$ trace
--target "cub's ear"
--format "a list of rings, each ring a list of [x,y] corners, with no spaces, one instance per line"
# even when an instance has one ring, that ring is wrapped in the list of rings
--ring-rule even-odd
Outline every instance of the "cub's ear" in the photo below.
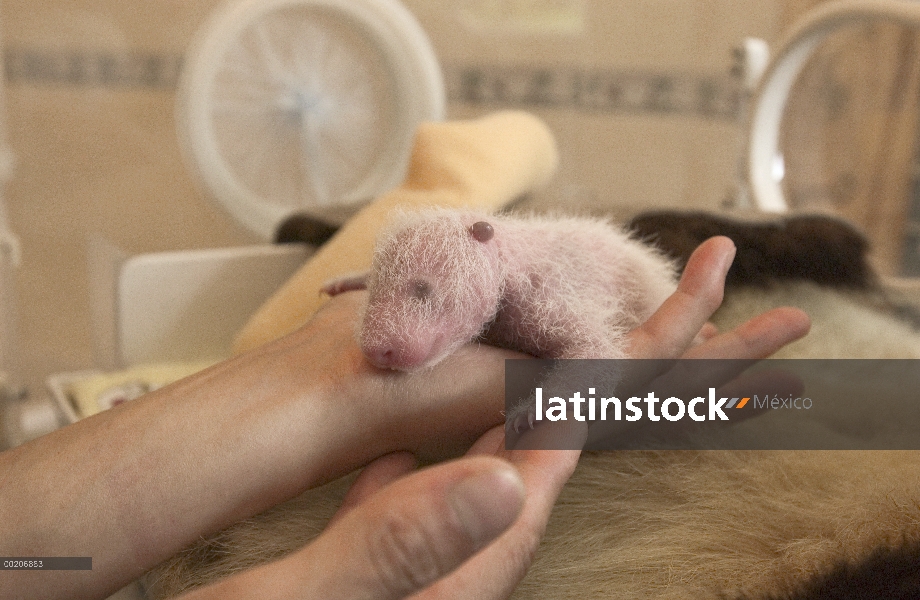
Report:
[[[487,242],[493,238],[494,234],[494,228],[487,222],[483,221],[479,221],[469,227],[469,231],[473,238],[482,243]]]

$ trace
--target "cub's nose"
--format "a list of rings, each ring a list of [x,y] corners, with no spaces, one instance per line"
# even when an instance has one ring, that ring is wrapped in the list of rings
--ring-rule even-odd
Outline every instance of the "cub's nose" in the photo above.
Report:
[[[382,347],[378,347],[371,349],[365,349],[364,353],[370,362],[376,366],[382,368],[397,368],[396,354],[392,348]]]
[[[425,353],[417,349],[393,344],[362,344],[362,350],[368,361],[379,368],[393,369],[407,371],[423,366],[425,359]]]

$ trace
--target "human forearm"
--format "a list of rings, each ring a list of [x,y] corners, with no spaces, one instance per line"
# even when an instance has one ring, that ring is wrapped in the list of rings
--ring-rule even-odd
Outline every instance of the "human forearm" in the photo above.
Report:
[[[92,555],[93,574],[16,573],[16,578],[0,578],[0,594],[13,583],[39,598],[53,597],[52,588],[69,598],[99,596],[125,583],[198,538],[268,508],[312,486],[348,472],[387,452],[403,449],[431,455],[455,450],[501,419],[503,357],[512,355],[491,348],[466,348],[441,369],[412,375],[379,371],[366,364],[352,336],[360,295],[345,295],[334,302],[305,328],[279,341],[129,403],[80,422],[0,456],[0,555]]]
[[[322,387],[296,382],[266,368],[264,357],[246,357],[192,378],[111,411],[90,418],[0,456],[0,554],[7,556],[92,556],[93,573],[8,572],[0,580],[0,590],[16,582],[37,597],[50,598],[52,587],[66,597],[95,597],[117,588],[199,537],[286,499],[306,487],[322,468],[316,452],[355,430],[345,426],[345,409],[324,415]]]

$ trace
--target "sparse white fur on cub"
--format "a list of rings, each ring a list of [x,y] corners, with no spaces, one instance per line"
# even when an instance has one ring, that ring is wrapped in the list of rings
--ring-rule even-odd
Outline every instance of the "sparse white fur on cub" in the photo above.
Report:
[[[625,334],[652,314],[676,288],[675,266],[658,252],[607,221],[587,218],[495,215],[471,210],[434,209],[400,213],[378,239],[372,269],[366,280],[369,298],[359,337],[366,357],[377,366],[408,371],[433,365],[465,343],[477,338],[487,343],[524,352],[543,358],[625,358]],[[329,283],[325,291],[335,293],[356,287],[354,279]]]

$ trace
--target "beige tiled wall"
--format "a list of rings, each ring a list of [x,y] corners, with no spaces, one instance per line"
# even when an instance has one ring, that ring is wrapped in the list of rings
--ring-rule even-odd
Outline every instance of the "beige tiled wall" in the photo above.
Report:
[[[746,36],[775,37],[782,11],[776,3],[740,3],[727,0],[557,1],[489,0],[413,0],[408,2],[428,29],[447,72],[454,114],[469,115],[507,104],[521,104],[543,116],[557,133],[562,153],[561,170],[553,186],[536,201],[540,206],[561,203],[574,207],[628,213],[639,207],[684,206],[717,207],[729,192],[735,172],[739,143],[734,112],[736,86],[729,76],[732,48]],[[489,98],[490,87],[510,81],[520,92],[509,101]],[[550,78],[548,103],[528,102],[530,90]],[[485,80],[478,91],[462,87],[471,73]]]
[[[94,237],[104,238],[131,252],[241,244],[248,237],[197,191],[181,162],[173,126],[173,90],[170,85],[151,86],[129,81],[116,81],[115,74],[133,71],[123,64],[110,67],[108,80],[78,80],[79,67],[58,58],[84,54],[89,56],[128,57],[137,52],[170,55],[180,53],[212,3],[157,0],[153,2],[85,1],[4,1],[0,7],[9,76],[6,91],[10,143],[18,163],[6,194],[11,222],[22,243],[23,257],[18,280],[20,323],[18,341],[22,365],[30,387],[38,387],[45,373],[88,367],[92,364],[87,269],[87,243]]]
[[[86,264],[87,241],[100,236],[132,252],[236,245],[255,241],[199,192],[181,162],[173,127],[173,88],[178,60],[196,28],[216,4],[216,0],[3,0],[0,11],[8,74],[6,90],[10,143],[18,161],[14,177],[5,193],[13,225],[23,242],[23,262],[19,272],[20,348],[27,381],[34,387],[46,373],[90,366],[92,362]],[[731,48],[746,35],[775,39],[789,15],[781,3],[722,0],[406,0],[433,38],[449,82],[452,116],[467,116],[514,104],[537,111],[555,128],[563,153],[562,169],[551,193],[538,200],[622,211],[642,206],[718,206],[731,187],[737,152],[737,131],[726,99]],[[531,98],[497,98],[470,88],[471,75],[487,79],[522,78],[528,86],[545,70],[556,87]],[[573,78],[623,86],[625,96],[573,100]]]

